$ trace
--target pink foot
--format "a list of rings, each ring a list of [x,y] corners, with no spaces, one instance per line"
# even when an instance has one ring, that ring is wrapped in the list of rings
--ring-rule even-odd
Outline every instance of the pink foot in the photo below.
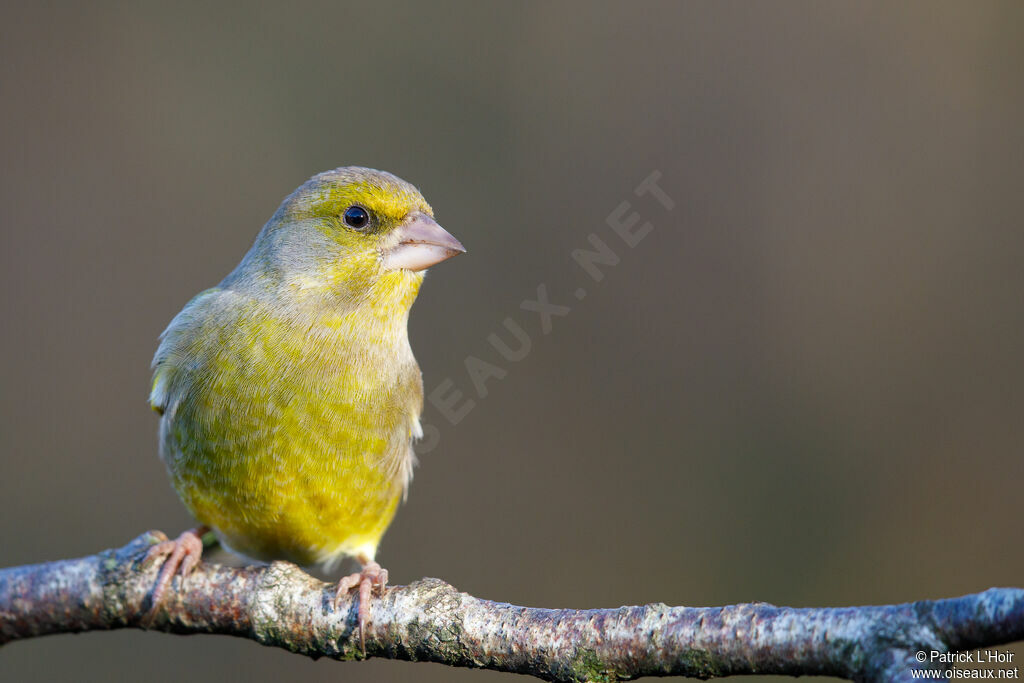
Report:
[[[183,578],[188,576],[200,560],[203,548],[202,537],[209,529],[201,526],[184,532],[174,541],[169,540],[152,546],[147,553],[144,562],[161,561],[163,565],[152,593],[151,607],[145,621],[153,621],[163,601],[175,574],[180,574]]]
[[[365,655],[365,636],[366,624],[369,623],[370,601],[374,586],[378,588],[380,594],[382,595],[388,580],[388,572],[375,561],[362,562],[363,566],[361,572],[344,577],[339,581],[334,603],[335,609],[339,606],[342,599],[354,588],[358,588],[359,596],[358,617],[361,649]]]

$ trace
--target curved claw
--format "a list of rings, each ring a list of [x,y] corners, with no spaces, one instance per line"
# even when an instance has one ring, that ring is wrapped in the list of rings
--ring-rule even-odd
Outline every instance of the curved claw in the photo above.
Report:
[[[361,571],[342,578],[339,581],[334,603],[336,610],[343,598],[353,589],[358,588],[359,600],[358,615],[360,642],[361,650],[365,656],[365,636],[366,626],[370,621],[370,602],[375,586],[382,596],[388,580],[388,572],[375,561],[369,561],[364,564]]]
[[[147,624],[154,620],[163,602],[175,574],[180,574],[183,579],[193,571],[200,561],[203,548],[202,535],[209,530],[205,527],[198,527],[182,533],[177,539],[165,541],[152,546],[147,553],[143,563],[159,561],[163,564],[152,592],[151,607],[144,620]]]

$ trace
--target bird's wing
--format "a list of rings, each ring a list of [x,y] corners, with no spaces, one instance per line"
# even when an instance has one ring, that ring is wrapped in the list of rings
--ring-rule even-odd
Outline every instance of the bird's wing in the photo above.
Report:
[[[152,409],[162,415],[168,410],[173,394],[173,390],[188,360],[188,349],[193,343],[195,334],[201,329],[203,319],[216,313],[221,301],[227,292],[219,288],[211,288],[195,296],[175,317],[161,335],[159,346],[152,362],[152,367],[154,372],[149,400]]]

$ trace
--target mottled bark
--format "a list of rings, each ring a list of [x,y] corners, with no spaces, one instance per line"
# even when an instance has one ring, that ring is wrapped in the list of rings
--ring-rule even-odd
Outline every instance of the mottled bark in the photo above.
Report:
[[[614,681],[646,676],[682,675],[703,678],[740,674],[830,675],[859,680],[884,681],[912,680],[911,670],[943,665],[917,662],[917,652],[969,650],[1024,639],[1024,589],[995,589],[959,598],[899,605],[840,608],[787,608],[758,603],[709,608],[671,607],[661,604],[613,609],[571,610],[528,608],[476,599],[435,578],[389,589],[372,603],[365,655],[360,651],[354,598],[333,609],[334,587],[312,578],[290,563],[275,563],[268,566],[231,568],[202,563],[184,583],[176,579],[167,601],[148,628],[182,634],[215,633],[235,635],[316,658],[324,656],[342,660],[374,656],[529,674],[552,681]],[[0,644],[41,635],[118,628],[142,628],[158,567],[142,562],[147,548],[166,537],[151,531],[121,548],[84,558],[0,570]]]

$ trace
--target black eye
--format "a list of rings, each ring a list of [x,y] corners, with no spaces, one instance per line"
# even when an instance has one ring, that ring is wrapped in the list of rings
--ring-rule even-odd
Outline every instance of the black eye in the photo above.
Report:
[[[370,217],[367,211],[363,208],[357,205],[353,205],[346,209],[343,215],[343,219],[346,225],[354,229],[359,230],[365,229],[370,224]]]

